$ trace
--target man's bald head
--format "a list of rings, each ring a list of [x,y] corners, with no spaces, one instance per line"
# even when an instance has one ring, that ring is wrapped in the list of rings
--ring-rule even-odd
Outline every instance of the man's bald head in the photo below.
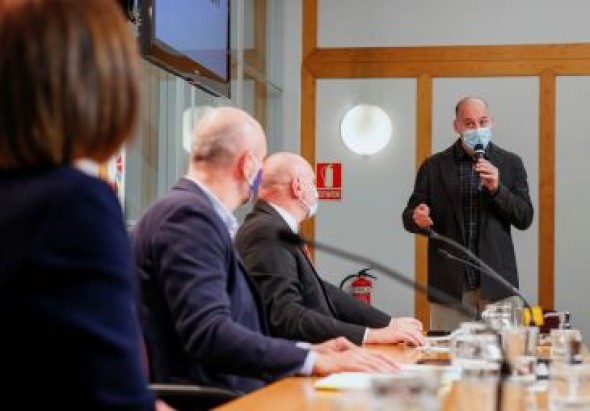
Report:
[[[275,189],[290,184],[293,179],[300,177],[306,177],[313,176],[313,170],[307,161],[299,155],[286,152],[280,152],[271,155],[264,161],[263,170],[263,176],[261,186],[261,196],[263,191]]]
[[[195,164],[204,163],[220,166],[228,166],[234,163],[236,159],[246,151],[257,154],[259,158],[263,158],[266,153],[266,142],[263,129],[257,121],[244,111],[231,107],[221,107],[212,110],[199,121],[195,129],[191,146],[191,162]]]
[[[259,195],[259,199],[272,203],[281,207],[292,214],[298,223],[309,217],[310,209],[310,204],[317,202],[315,186],[315,175],[312,167],[304,158],[296,154],[284,152],[280,152],[271,155],[264,161],[261,186]]]
[[[488,105],[486,101],[482,98],[474,96],[467,96],[460,99],[457,103],[455,107],[455,112],[457,117],[459,117],[464,107],[467,106],[479,105],[483,107],[488,112]]]

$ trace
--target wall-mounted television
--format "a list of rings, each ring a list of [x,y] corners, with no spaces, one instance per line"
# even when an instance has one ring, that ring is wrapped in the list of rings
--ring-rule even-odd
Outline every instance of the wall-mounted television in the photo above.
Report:
[[[143,56],[153,63],[216,95],[230,98],[230,0],[140,0],[138,4],[140,17],[139,26],[139,40]]]

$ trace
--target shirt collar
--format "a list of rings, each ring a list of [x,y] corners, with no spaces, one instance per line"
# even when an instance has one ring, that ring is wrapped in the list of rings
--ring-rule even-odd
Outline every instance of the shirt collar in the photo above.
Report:
[[[231,238],[233,239],[239,227],[238,222],[236,218],[233,214],[214,193],[211,189],[210,189],[203,183],[192,177],[188,175],[184,177],[197,185],[205,194],[211,203],[216,213],[220,218],[226,227]]]
[[[298,225],[295,217],[289,212],[283,208],[277,205],[270,202],[268,202],[269,205],[274,208],[277,212],[283,219],[294,233],[298,233]]]

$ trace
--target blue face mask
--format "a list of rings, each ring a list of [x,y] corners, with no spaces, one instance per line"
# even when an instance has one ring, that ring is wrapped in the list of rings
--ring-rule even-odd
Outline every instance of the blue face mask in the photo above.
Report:
[[[471,129],[463,131],[462,136],[462,140],[464,145],[473,151],[477,144],[481,144],[485,150],[486,149],[491,139],[492,135],[490,128],[483,128]]]
[[[257,173],[252,181],[248,181],[249,188],[249,192],[248,203],[251,203],[258,196],[262,175],[263,170],[261,166]]]

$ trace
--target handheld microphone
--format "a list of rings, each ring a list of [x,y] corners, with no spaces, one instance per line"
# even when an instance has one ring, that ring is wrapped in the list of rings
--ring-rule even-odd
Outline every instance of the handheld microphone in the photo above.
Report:
[[[474,308],[465,304],[446,293],[440,290],[431,287],[429,288],[382,264],[368,258],[319,242],[306,239],[295,233],[290,230],[280,230],[277,234],[279,240],[285,243],[298,246],[305,244],[312,246],[319,250],[324,251],[328,253],[365,266],[371,266],[374,270],[378,270],[402,284],[423,294],[430,295],[443,303],[455,306],[457,310],[466,315],[475,318],[477,313]]]
[[[531,306],[519,289],[514,286],[470,250],[462,245],[451,239],[438,233],[432,229],[428,229],[427,236],[431,239],[445,244],[450,246],[454,249],[467,256],[468,259],[462,258],[450,253],[446,250],[441,248],[438,249],[438,253],[448,259],[457,261],[477,269],[482,273],[493,279],[497,283],[498,283],[515,295],[521,300],[524,306],[531,314],[531,318],[533,325],[538,326],[537,322]]]
[[[485,157],[485,150],[482,144],[480,143],[479,143],[474,146],[474,154],[472,158],[474,164],[478,162],[481,159]],[[478,189],[478,191],[481,191],[483,186],[483,182],[482,182],[481,178],[479,178]]]
[[[482,144],[480,143],[479,143],[474,146],[474,150],[473,161],[476,162],[480,159],[485,157],[485,150]]]

